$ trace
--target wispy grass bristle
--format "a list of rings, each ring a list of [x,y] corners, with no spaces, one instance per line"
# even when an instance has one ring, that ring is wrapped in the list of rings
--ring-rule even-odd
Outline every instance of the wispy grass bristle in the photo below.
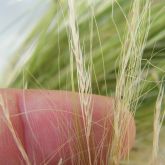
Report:
[[[5,120],[4,121],[10,132],[17,147],[21,154],[23,159],[26,164],[27,165],[31,165],[31,163],[26,152],[24,147],[21,141],[17,135],[17,134],[13,125],[11,119],[10,113],[7,107],[7,105],[8,103],[5,104],[5,101],[3,97],[2,96],[1,94],[0,97],[0,106],[2,110],[2,114],[1,118]]]
[[[111,153],[111,157],[110,164],[114,165],[118,165],[120,161],[121,157],[121,153],[120,153],[122,146],[124,136],[125,137],[124,133],[125,129],[129,126],[130,119],[122,117],[125,112],[132,112],[133,115],[136,110],[139,96],[140,94],[140,89],[141,85],[140,85],[142,77],[141,65],[142,57],[148,35],[150,22],[150,1],[148,0],[143,4],[142,1],[135,0],[132,6],[132,10],[130,14],[130,18],[127,19],[128,26],[126,39],[125,39],[122,50],[119,64],[119,69],[117,78],[116,89],[114,108],[114,130],[112,146]]]
[[[81,49],[80,41],[79,36],[78,26],[76,22],[75,5],[75,4],[74,0],[68,0],[69,12],[69,24],[70,36],[70,40],[71,56],[74,55],[75,61],[76,61],[77,77],[79,93],[81,109],[82,112],[83,124],[85,131],[86,142],[88,154],[88,158],[86,158],[88,163],[86,164],[92,165],[91,155],[90,150],[90,139],[92,118],[92,114],[91,97],[92,90],[91,83],[90,68],[86,69],[84,57],[83,53]],[[73,57],[70,58],[74,59],[73,58]]]
[[[155,112],[154,114],[153,131],[153,142],[152,159],[151,164],[154,165],[161,165],[162,162],[160,162],[159,155],[158,156],[159,152],[159,141],[160,131],[164,120],[165,114],[165,110],[162,109],[162,104],[164,96],[164,88],[162,84],[161,83],[158,96],[156,102]]]

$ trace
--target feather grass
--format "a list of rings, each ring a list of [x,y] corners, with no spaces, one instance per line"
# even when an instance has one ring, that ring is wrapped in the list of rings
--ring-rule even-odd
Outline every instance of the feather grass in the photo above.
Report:
[[[161,85],[159,91],[158,98],[157,96],[156,106],[154,118],[153,127],[154,128],[153,133],[153,143],[152,158],[152,163],[150,164],[157,165],[161,164],[160,160],[159,159],[158,152],[159,154],[159,142],[160,130],[162,126],[165,114],[165,109],[161,116],[162,105],[162,101],[164,96],[164,89],[163,85]]]
[[[129,162],[122,161],[121,163],[132,164],[148,162],[146,154],[141,154],[141,150],[145,150],[147,155],[148,151],[152,146],[152,136],[151,136],[154,111],[154,102],[159,91],[157,86],[165,82],[161,79],[165,72],[164,61],[165,47],[164,49],[165,35],[165,24],[164,20],[165,4],[164,0],[153,0],[151,4],[149,0],[145,1],[118,0],[112,1],[96,1],[92,3],[92,9],[90,3],[85,3],[81,0],[75,2],[75,10],[79,11],[75,19],[75,14],[70,1],[70,22],[67,18],[68,10],[68,3],[64,1],[53,2],[45,16],[40,20],[30,35],[17,52],[15,58],[12,60],[11,69],[6,72],[8,76],[3,85],[5,87],[15,87],[20,88],[24,87],[22,76],[26,80],[28,88],[55,89],[63,89],[79,91],[81,98],[81,104],[84,114],[84,120],[86,131],[86,136],[90,131],[90,123],[92,111],[89,110],[91,105],[90,98],[86,97],[85,93],[93,93],[111,96],[115,96],[115,101],[114,110],[116,114],[114,122],[114,140],[113,145],[117,146],[114,151],[107,153],[107,157],[113,155],[111,160],[113,164],[118,164],[120,155],[118,151],[121,145],[123,131],[122,131],[120,119],[121,113],[129,111],[135,116],[137,131],[136,143],[133,149],[130,153]],[[24,52],[31,49],[33,44],[33,51],[29,52],[29,56],[25,60]],[[155,148],[159,140],[155,140],[154,144]],[[88,9],[92,10],[92,21],[91,20],[91,13]],[[23,59],[24,65],[19,66]],[[88,162],[89,160],[90,154],[88,154]],[[69,44],[68,41],[68,32],[69,34]],[[156,138],[158,134],[154,133]],[[67,29],[69,24],[70,30]],[[23,68],[24,74],[21,72]],[[156,149],[153,153],[157,153]],[[132,14],[129,13],[132,9]],[[116,72],[118,73],[116,78]]]
[[[111,159],[110,164],[118,165],[120,161],[121,157],[120,153],[122,146],[125,128],[127,128],[129,124],[129,119],[123,117],[123,112],[125,111],[129,112],[130,110],[134,114],[136,110],[139,96],[140,94],[140,86],[141,88],[140,81],[142,76],[141,65],[142,58],[143,52],[146,42],[148,36],[150,21],[149,23],[150,17],[150,1],[146,1],[144,5],[141,5],[142,1],[136,0],[133,3],[131,15],[132,15],[130,20],[131,21],[127,20],[128,24],[128,33],[124,42],[122,52],[118,74],[116,86],[116,90],[114,110],[114,133],[111,152]]]
[[[70,32],[71,56],[74,55],[76,61],[77,75],[78,86],[80,99],[80,103],[82,112],[83,121],[83,125],[85,129],[85,133],[87,149],[88,153],[88,158],[85,158],[88,160],[86,164],[92,165],[91,155],[90,150],[90,137],[91,131],[92,115],[91,96],[92,91],[90,90],[92,89],[91,84],[91,79],[90,72],[89,68],[88,71],[85,66],[85,63],[83,55],[80,44],[78,28],[76,23],[75,4],[74,0],[68,0],[69,10],[69,22]]]

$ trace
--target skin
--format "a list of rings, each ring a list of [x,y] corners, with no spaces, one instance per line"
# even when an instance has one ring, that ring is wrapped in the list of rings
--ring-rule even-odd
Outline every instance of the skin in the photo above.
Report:
[[[84,135],[83,122],[79,99],[78,95],[77,93],[62,91],[34,90],[3,89],[0,89],[0,93],[10,114],[10,119],[16,133],[32,164],[57,164],[61,158],[67,165],[77,161],[78,150],[76,148],[81,140],[84,139]],[[92,126],[93,139],[95,143],[92,147],[99,151],[98,148],[102,148],[102,153],[98,154],[97,160],[105,159],[105,154],[107,151],[107,147],[111,140],[112,134],[112,129],[113,111],[112,109],[113,99],[108,97],[92,95],[92,105],[93,109]],[[2,108],[0,105],[0,161],[2,165],[13,165],[26,164],[19,150],[7,125]],[[133,117],[129,114],[127,114],[129,119],[128,127],[125,128],[125,133],[124,140],[121,151],[121,155],[125,156],[132,146],[134,142],[135,134],[135,125]],[[77,133],[75,127],[76,120],[78,120],[80,125]],[[83,145],[79,147],[84,147],[84,143]]]

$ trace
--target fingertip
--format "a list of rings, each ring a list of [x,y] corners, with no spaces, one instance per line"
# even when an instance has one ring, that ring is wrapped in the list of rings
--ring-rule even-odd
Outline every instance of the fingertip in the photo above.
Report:
[[[80,134],[84,134],[84,129],[82,124],[78,125],[79,132],[75,133],[76,128],[75,118],[82,122],[80,101],[78,95],[78,94],[70,92],[64,91],[31,90],[16,90],[4,89],[0,91],[4,98],[13,98],[8,100],[8,104],[10,113],[15,116],[15,120],[12,119],[12,123],[15,125],[16,131],[23,142],[26,151],[28,155],[30,160],[34,163],[40,164],[42,162],[49,162],[49,164],[58,163],[61,158],[67,162],[71,162],[71,158],[76,157],[75,148],[81,143],[80,138]],[[107,148],[110,144],[112,140],[113,122],[113,99],[108,97],[93,95],[92,96],[93,117],[92,124],[93,133],[92,136],[94,137],[96,152],[103,156],[99,158],[101,159],[106,157],[102,155],[107,153]],[[126,135],[124,139],[124,143],[122,151],[124,157],[128,152],[134,143],[135,135],[135,125],[133,116],[129,113],[125,117],[130,119],[125,129]],[[11,160],[18,159],[19,163],[22,158],[11,136],[9,142],[10,143],[6,148],[6,157],[0,158],[8,160],[7,157],[11,154]],[[5,140],[3,139],[0,144],[0,156],[3,149]],[[12,102],[15,103],[16,107],[12,106]],[[4,138],[9,135],[3,134]],[[12,145],[16,148],[11,150]],[[5,132],[10,132],[6,128]],[[101,148],[104,151],[100,152]]]

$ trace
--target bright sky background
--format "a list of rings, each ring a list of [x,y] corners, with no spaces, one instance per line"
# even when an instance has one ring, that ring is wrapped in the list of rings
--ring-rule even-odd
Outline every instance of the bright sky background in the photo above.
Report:
[[[27,35],[30,31],[39,18],[40,18],[48,6],[50,1],[51,0],[0,0],[0,85],[3,80],[3,74],[4,66],[5,68],[8,64],[8,60],[16,49]]]

